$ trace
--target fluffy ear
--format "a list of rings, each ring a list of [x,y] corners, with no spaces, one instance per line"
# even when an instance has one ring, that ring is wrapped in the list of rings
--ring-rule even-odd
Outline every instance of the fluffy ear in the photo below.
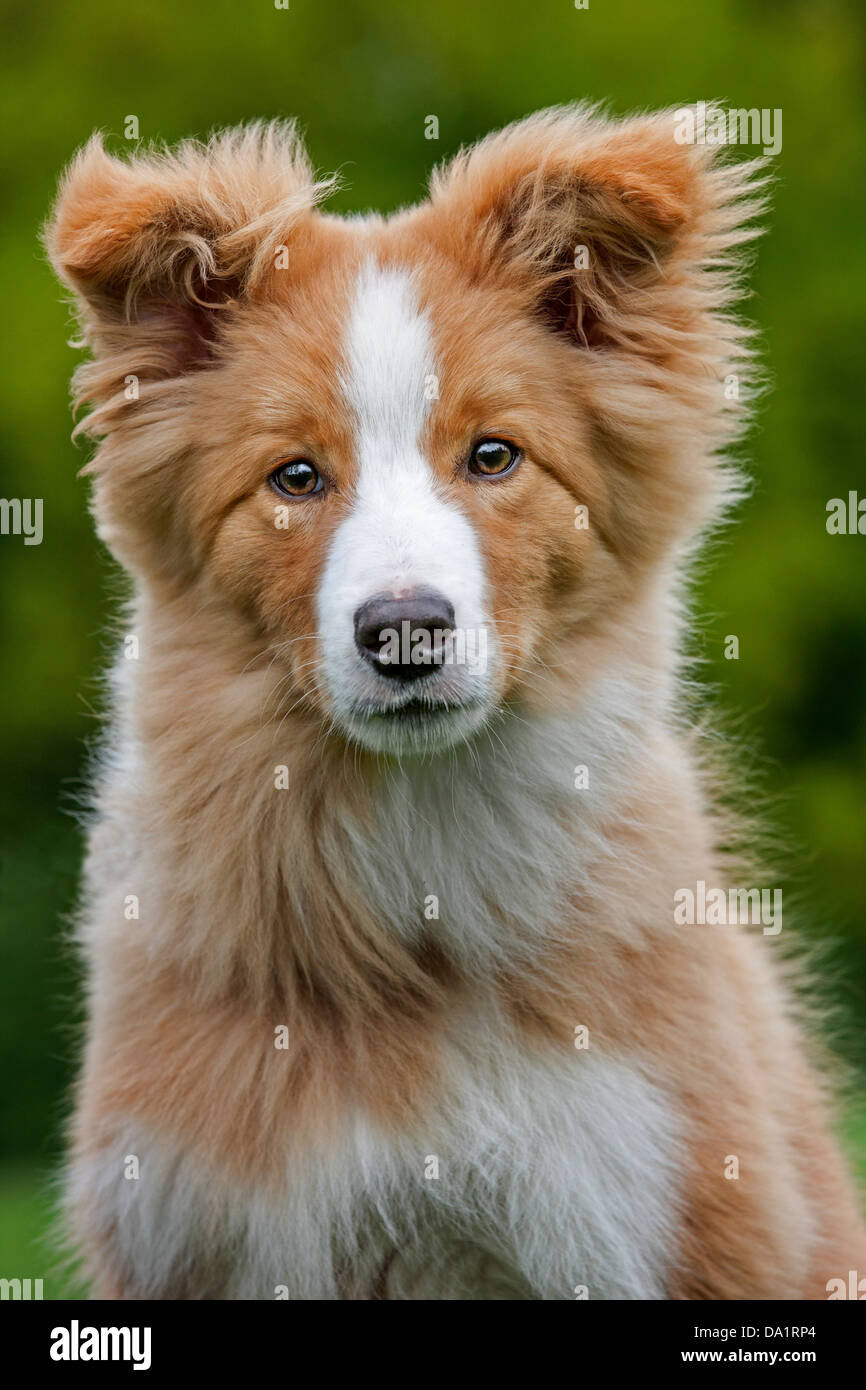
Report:
[[[331,186],[331,181],[317,183],[292,125],[276,122],[237,128],[220,133],[205,144],[187,140],[174,149],[135,155],[128,162],[109,155],[97,135],[80,151],[63,178],[52,217],[45,231],[45,244],[57,275],[78,297],[85,337],[99,359],[116,355],[133,345],[140,372],[159,378],[177,374],[205,361],[219,330],[219,312],[239,298],[255,291],[296,222]]]
[[[716,150],[704,143],[682,143],[683,109],[620,121],[609,120],[590,107],[544,111],[491,136],[435,173],[431,187],[432,204],[446,214],[450,237],[459,238],[463,263],[468,259],[478,276],[518,277],[552,326],[593,347],[616,342],[634,348],[640,346],[640,319],[651,317],[657,327],[665,312],[664,289],[703,266],[720,265],[719,254],[756,234],[743,226],[759,209],[758,203],[741,201],[754,187],[755,165],[719,164]]]

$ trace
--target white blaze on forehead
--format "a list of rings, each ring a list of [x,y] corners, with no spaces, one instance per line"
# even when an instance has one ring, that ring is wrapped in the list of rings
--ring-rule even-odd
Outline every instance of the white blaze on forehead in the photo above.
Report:
[[[346,347],[347,370],[340,380],[357,422],[361,484],[365,483],[365,465],[387,465],[400,456],[405,463],[415,452],[429,404],[425,397],[425,384],[433,372],[432,336],[428,319],[419,311],[410,276],[404,271],[391,268],[383,269],[368,261],[360,275],[352,308]]]
[[[347,320],[340,384],[355,423],[354,446],[355,481],[350,511],[333,538],[317,599],[327,681],[338,700],[350,702],[373,678],[364,670],[354,644],[354,614],[359,606],[382,592],[399,596],[415,586],[436,589],[454,606],[456,627],[474,630],[485,626],[483,562],[475,531],[454,497],[445,497],[446,484],[438,483],[423,450],[424,421],[435,406],[435,392],[429,389],[436,367],[431,323],[419,306],[410,271],[368,263],[361,269]]]

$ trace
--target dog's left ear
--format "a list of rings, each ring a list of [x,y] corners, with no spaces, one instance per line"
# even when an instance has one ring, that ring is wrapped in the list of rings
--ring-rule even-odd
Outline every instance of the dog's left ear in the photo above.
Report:
[[[742,226],[758,208],[740,202],[753,188],[754,167],[718,162],[718,149],[687,137],[696,129],[689,108],[616,122],[582,107],[542,112],[490,136],[435,173],[431,185],[431,204],[446,220],[448,240],[460,246],[460,260],[478,278],[522,285],[551,326],[589,347],[613,344],[640,349],[640,319],[665,317],[665,287],[679,284],[736,244],[755,234]]]

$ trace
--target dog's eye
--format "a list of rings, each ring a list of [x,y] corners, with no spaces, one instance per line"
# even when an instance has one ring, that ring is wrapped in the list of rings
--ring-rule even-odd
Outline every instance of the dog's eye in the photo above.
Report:
[[[472,474],[482,477],[500,477],[514,469],[520,459],[520,452],[515,446],[506,441],[498,439],[484,439],[475,444],[470,457],[468,467]]]
[[[307,497],[323,491],[323,480],[317,469],[308,459],[295,459],[280,464],[270,476],[269,480],[274,488],[282,494],[295,499]]]

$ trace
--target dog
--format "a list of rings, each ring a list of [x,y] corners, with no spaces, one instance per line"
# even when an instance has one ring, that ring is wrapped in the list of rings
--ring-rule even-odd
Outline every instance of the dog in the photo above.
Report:
[[[99,443],[89,464],[98,534],[132,580],[111,690],[113,717],[98,760],[78,937],[87,972],[89,1024],[71,1131],[64,1209],[94,1297],[113,1299],[818,1299],[866,1259],[857,1193],[834,1140],[832,1091],[772,932],[752,921],[683,921],[684,894],[743,897],[709,748],[683,694],[689,564],[744,490],[730,448],[742,435],[760,379],[748,329],[735,316],[744,256],[766,196],[766,168],[704,143],[678,141],[673,111],[616,120],[590,106],[538,112],[464,150],[434,173],[426,201],[390,216],[338,217],[321,209],[337,180],[317,177],[291,123],[257,123],[119,160],[95,136],[67,169],[45,237],[51,264],[75,298],[89,358],[76,372],[75,396],[91,408],[77,429]]]

